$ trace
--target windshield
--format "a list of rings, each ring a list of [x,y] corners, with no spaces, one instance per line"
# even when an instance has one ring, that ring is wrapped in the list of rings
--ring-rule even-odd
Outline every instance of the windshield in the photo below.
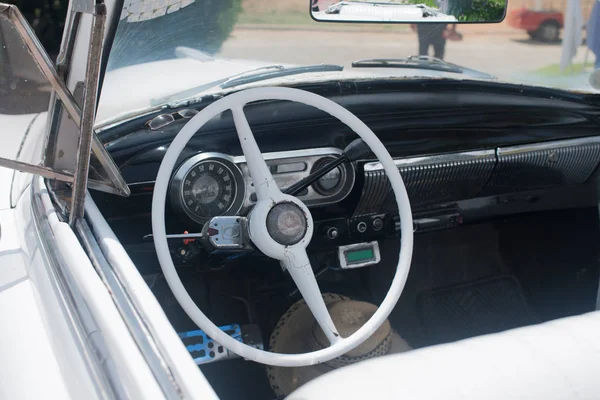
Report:
[[[319,22],[312,19],[309,11],[323,10],[338,2],[333,0],[126,0],[110,54],[96,123],[102,125],[169,105],[177,106],[187,99],[196,99],[205,94],[237,89],[252,85],[282,85],[303,82],[354,79],[480,79],[549,87],[574,91],[596,92],[590,84],[590,75],[600,63],[596,61],[596,52],[600,55],[600,31],[594,35],[596,22],[600,23],[600,10],[595,0],[509,0],[505,21],[495,24],[370,24]],[[496,0],[471,0],[485,12]],[[405,0],[405,2],[436,6],[436,0]]]

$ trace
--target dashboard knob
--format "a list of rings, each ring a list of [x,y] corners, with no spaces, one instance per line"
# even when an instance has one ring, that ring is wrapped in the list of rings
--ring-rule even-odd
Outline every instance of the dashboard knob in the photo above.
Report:
[[[360,221],[356,226],[357,231],[360,233],[365,233],[367,229],[367,225],[364,221]]]
[[[339,232],[337,228],[335,227],[330,227],[326,230],[326,234],[329,239],[333,240],[337,238],[339,236]]]
[[[379,218],[375,218],[372,222],[372,226],[375,231],[379,231],[383,228],[384,224],[383,219]]]

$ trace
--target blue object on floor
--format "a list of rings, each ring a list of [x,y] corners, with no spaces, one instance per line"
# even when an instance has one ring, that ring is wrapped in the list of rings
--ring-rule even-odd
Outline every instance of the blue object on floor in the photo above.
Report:
[[[228,350],[223,346],[213,340],[202,330],[191,331],[178,333],[188,351],[198,365],[225,359],[237,358],[238,356]],[[232,324],[218,327],[223,331],[242,343],[242,335],[240,325],[236,324]]]

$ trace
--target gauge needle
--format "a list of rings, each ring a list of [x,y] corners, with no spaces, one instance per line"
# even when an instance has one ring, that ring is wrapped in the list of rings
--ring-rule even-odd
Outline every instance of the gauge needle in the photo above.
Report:
[[[198,196],[201,195],[209,189],[205,186],[198,189],[193,189],[193,192],[194,196]]]

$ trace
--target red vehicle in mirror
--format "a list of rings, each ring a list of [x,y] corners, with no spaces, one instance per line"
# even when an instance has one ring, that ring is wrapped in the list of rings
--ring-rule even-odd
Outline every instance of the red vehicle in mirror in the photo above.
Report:
[[[534,10],[525,8],[521,8],[509,12],[506,19],[509,25],[515,28],[526,30],[532,39],[539,40],[545,42],[553,42],[559,39],[560,30],[563,26],[564,22],[563,13],[559,11],[547,10]]]

